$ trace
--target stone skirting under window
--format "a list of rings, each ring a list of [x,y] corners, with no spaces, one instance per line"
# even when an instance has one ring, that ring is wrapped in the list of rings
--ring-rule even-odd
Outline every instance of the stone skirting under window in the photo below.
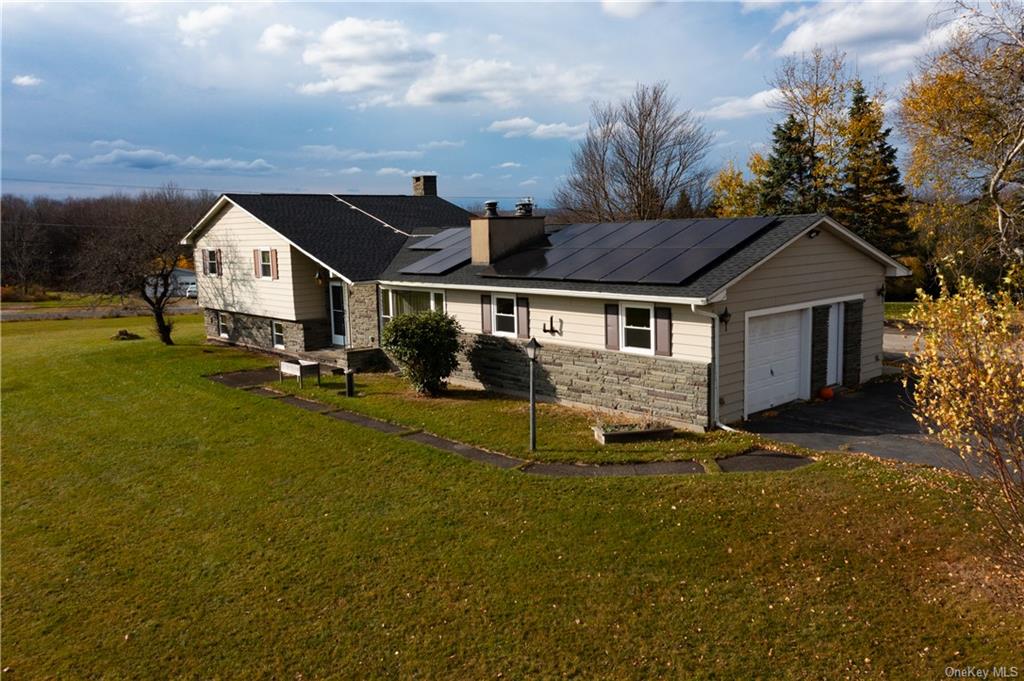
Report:
[[[231,343],[269,350],[282,349],[273,347],[272,323],[276,321],[284,327],[284,351],[295,353],[330,346],[331,332],[329,320],[286,321],[233,312],[225,312],[206,308],[204,312],[204,321],[207,337]],[[228,321],[227,339],[221,336],[218,326],[218,317],[221,313],[227,315]]]
[[[710,363],[700,363],[611,351],[593,350],[563,345],[547,344],[540,351],[535,377],[535,393],[543,399],[643,415],[698,429],[709,427],[709,405]],[[523,341],[496,336],[465,334],[467,347],[460,357],[460,367],[452,377],[453,381],[483,385],[486,389],[515,394],[528,393],[529,369]]]

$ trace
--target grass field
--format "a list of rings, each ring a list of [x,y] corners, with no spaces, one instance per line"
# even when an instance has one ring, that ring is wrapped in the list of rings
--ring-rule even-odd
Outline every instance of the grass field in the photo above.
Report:
[[[888,321],[906,321],[910,313],[919,303],[914,302],[885,302],[885,319]]]
[[[945,666],[1024,665],[1024,617],[984,586],[986,549],[979,518],[945,476],[836,455],[794,472],[657,478],[547,479],[488,467],[209,382],[201,375],[266,363],[235,350],[202,346],[198,319],[179,318],[177,347],[156,344],[147,319],[25,322],[2,325],[3,471],[2,665],[16,678],[226,678],[415,677],[432,678],[841,677],[944,678]],[[146,340],[116,343],[108,338],[126,325]]]

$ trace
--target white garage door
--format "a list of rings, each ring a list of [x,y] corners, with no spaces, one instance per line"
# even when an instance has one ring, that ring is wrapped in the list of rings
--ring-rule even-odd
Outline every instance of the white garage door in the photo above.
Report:
[[[746,413],[752,413],[798,399],[800,395],[803,310],[752,317],[748,320],[747,332],[746,387]]]

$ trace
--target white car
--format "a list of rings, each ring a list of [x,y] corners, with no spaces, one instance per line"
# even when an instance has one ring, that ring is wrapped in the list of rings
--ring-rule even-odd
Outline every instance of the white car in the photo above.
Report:
[[[191,283],[186,286],[185,291],[185,298],[197,298],[198,294],[198,288],[196,283]]]

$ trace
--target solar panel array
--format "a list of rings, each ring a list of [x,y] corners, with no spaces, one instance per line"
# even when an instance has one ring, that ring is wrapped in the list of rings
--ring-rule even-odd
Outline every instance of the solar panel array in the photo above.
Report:
[[[644,221],[621,223],[593,223],[573,225],[549,236],[549,246],[529,249],[504,258],[483,272],[484,276],[590,282],[662,284],[681,284],[769,226],[775,218],[760,217],[756,218]]]
[[[409,246],[410,250],[441,250],[449,246],[469,240],[470,234],[469,228],[461,227],[463,228],[448,228],[441,231],[424,239],[416,241],[413,245]]]
[[[509,255],[482,272],[484,276],[588,282],[663,284],[682,284],[769,226],[775,218],[699,219],[575,224],[549,235],[545,244]],[[469,228],[454,228],[445,230],[409,247],[416,250],[438,251],[401,269],[404,274],[442,274],[470,260]]]

